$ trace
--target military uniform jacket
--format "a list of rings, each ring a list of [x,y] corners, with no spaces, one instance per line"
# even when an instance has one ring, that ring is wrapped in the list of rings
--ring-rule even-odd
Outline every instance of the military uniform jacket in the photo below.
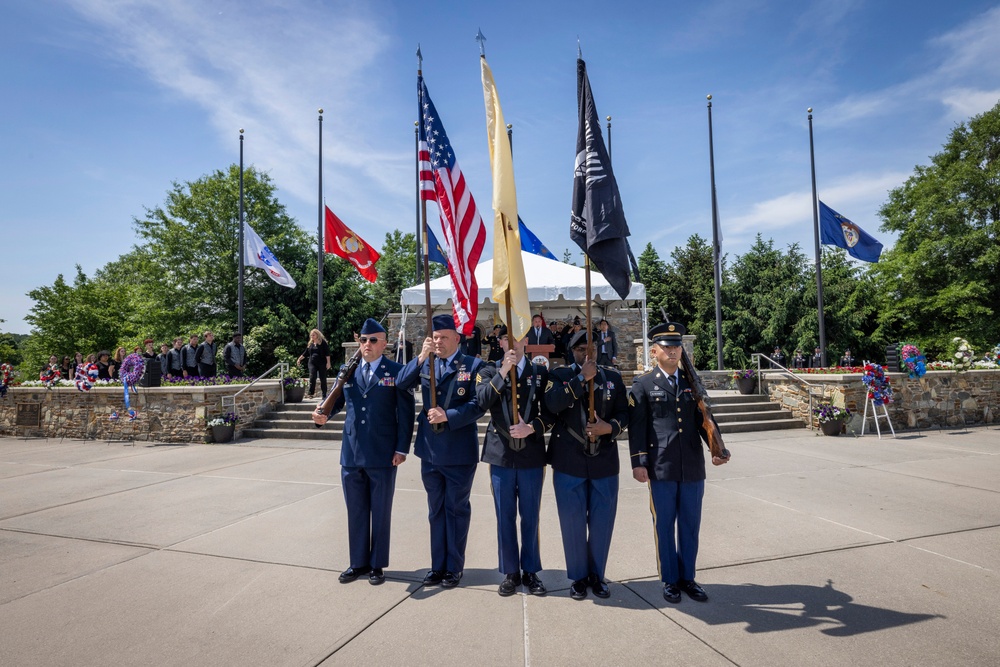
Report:
[[[518,379],[518,409],[521,419],[534,427],[534,434],[514,444],[508,431],[513,419],[509,376],[500,374],[498,367],[492,364],[483,365],[478,371],[476,381],[476,392],[479,405],[490,412],[491,420],[485,435],[481,461],[507,468],[537,468],[545,466],[545,444],[544,433],[553,425],[554,417],[544,406],[544,392],[548,379],[548,373],[545,367],[526,360],[524,370]],[[516,446],[524,446],[515,452]]]
[[[417,456],[434,465],[467,465],[477,463],[479,459],[477,419],[486,412],[478,404],[476,397],[475,374],[483,362],[479,359],[467,355],[457,354],[442,377],[436,381],[437,405],[445,410],[448,419],[442,432],[434,433],[427,420],[426,411],[431,405],[429,359],[420,364],[418,357],[411,360],[400,372],[396,383],[403,389],[413,389],[419,381],[421,387],[424,410],[419,413],[415,451]]]
[[[702,426],[702,416],[684,371],[679,371],[679,386],[675,389],[668,381],[666,374],[658,367],[635,379],[629,395],[629,445],[632,467],[646,467],[651,479],[662,481],[698,481],[706,479],[705,458],[702,438],[707,442],[707,435]]]
[[[618,449],[615,439],[628,425],[629,416],[627,394],[621,375],[611,368],[599,367],[595,379],[595,414],[612,426],[612,432],[598,439],[599,449],[596,456],[588,456],[585,452],[585,443],[589,441],[585,433],[588,414],[589,383],[581,381],[576,364],[566,367],[556,368],[550,372],[544,398],[546,407],[557,416],[549,440],[548,461],[556,471],[582,478],[593,479],[617,475],[620,469]]]
[[[331,416],[347,406],[341,452],[341,465],[349,467],[391,467],[394,452],[409,454],[414,425],[415,399],[412,391],[402,389],[398,386],[397,377],[403,366],[382,356],[373,363],[372,377],[369,382],[365,382],[362,373],[364,361],[359,364],[357,370],[345,383],[342,394],[333,407]]]

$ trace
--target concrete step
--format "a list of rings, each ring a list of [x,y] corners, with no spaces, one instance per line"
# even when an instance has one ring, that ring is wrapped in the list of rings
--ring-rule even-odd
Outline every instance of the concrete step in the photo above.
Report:
[[[714,405],[712,407],[713,414],[718,417],[723,414],[732,414],[762,412],[781,411],[782,407],[779,404],[768,401],[760,401],[752,403],[741,403]]]
[[[748,412],[714,413],[717,423],[721,424],[726,423],[728,424],[741,422],[768,421],[773,421],[792,418],[792,414],[788,410],[775,409],[775,410]]]
[[[802,420],[794,418],[788,418],[784,419],[759,421],[745,421],[719,424],[720,430],[722,434],[781,430],[801,428],[806,428],[805,424]]]

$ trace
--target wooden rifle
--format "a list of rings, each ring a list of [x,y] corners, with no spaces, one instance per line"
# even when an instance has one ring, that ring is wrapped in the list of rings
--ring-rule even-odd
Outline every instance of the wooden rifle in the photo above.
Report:
[[[342,394],[344,386],[356,371],[362,357],[362,350],[360,344],[357,350],[354,354],[340,369],[326,398],[316,408],[315,413],[324,415],[328,417],[332,414],[333,407]],[[322,424],[316,423],[315,426],[321,429]],[[382,319],[383,322],[388,315],[388,313]]]

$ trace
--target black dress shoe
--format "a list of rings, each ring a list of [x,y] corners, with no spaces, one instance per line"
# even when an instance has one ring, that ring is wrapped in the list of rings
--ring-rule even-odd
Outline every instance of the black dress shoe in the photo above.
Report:
[[[521,585],[521,577],[519,573],[515,573],[511,574],[507,574],[499,586],[498,593],[501,596],[509,596],[514,594]]]
[[[531,573],[525,572],[522,577],[522,582],[528,590],[531,595],[544,596],[548,591],[538,577],[536,573]]]
[[[663,586],[663,596],[666,601],[676,604],[681,601],[681,593],[679,588],[675,584],[669,583],[665,583]]]
[[[682,580],[678,582],[678,587],[693,600],[701,602],[704,602],[708,600],[708,596],[704,589],[693,580]]]
[[[589,578],[589,584],[595,596],[602,598],[606,598],[610,597],[610,591],[607,583],[602,580],[595,575],[591,574]]]
[[[385,576],[384,572],[382,568],[374,568],[370,573],[368,578],[371,585],[379,585],[385,582]]]
[[[579,600],[586,598],[587,594],[588,583],[587,579],[582,579],[573,582],[570,588],[570,595],[572,599]]]
[[[423,585],[437,585],[441,584],[445,574],[443,571],[430,570],[425,576],[423,580]]]
[[[444,588],[452,588],[457,587],[463,575],[463,572],[451,572],[449,571],[444,574],[441,584]]]
[[[371,571],[370,567],[360,567],[358,568],[350,567],[340,574],[339,578],[339,582],[343,584],[349,583],[355,581],[360,576],[368,573]]]

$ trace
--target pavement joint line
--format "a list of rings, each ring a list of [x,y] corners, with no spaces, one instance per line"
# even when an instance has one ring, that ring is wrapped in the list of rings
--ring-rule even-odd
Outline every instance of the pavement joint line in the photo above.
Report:
[[[527,605],[527,595],[522,595],[522,606],[523,630],[524,667],[530,667],[530,656],[529,616]]]

